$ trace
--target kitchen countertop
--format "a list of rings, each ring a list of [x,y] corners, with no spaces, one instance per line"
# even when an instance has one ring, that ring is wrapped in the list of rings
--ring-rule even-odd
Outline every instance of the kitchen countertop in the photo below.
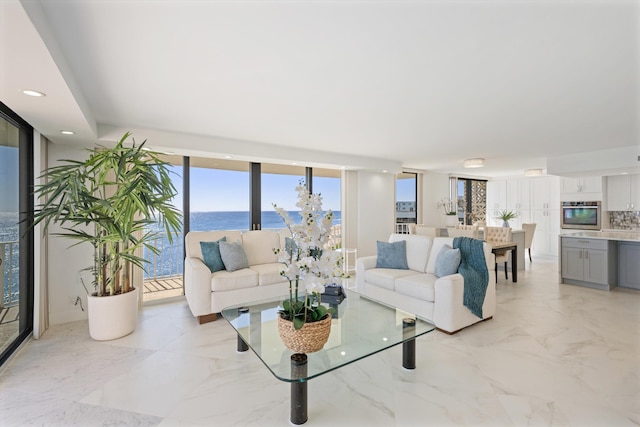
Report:
[[[640,243],[640,232],[636,232],[623,230],[616,231],[579,231],[574,233],[570,233],[562,234],[561,237],[579,238],[600,239],[606,240],[625,241]]]

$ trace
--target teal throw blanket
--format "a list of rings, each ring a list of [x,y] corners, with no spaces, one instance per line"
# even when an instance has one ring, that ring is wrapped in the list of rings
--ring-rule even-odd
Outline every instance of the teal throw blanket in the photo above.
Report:
[[[482,309],[486,292],[488,286],[489,274],[486,264],[483,247],[483,241],[467,237],[455,237],[453,241],[453,249],[460,248],[461,258],[461,262],[458,271],[464,278],[464,290],[463,303],[472,313],[480,318],[483,318]]]

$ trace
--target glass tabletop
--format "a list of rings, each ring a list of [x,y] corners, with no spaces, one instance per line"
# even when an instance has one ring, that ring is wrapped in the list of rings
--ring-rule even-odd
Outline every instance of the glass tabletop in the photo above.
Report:
[[[277,315],[284,297],[226,308],[222,312],[223,316],[273,374],[280,380],[290,382],[305,381],[336,369],[434,330],[434,325],[411,314],[361,296],[356,292],[345,290],[347,297],[339,304],[324,304],[335,309],[336,313],[332,317],[331,333],[327,342],[321,351],[308,354],[306,373],[300,375],[300,370],[292,369],[291,356],[294,352],[285,347],[280,338],[277,325]],[[415,328],[403,330],[403,322],[405,318],[415,319]]]

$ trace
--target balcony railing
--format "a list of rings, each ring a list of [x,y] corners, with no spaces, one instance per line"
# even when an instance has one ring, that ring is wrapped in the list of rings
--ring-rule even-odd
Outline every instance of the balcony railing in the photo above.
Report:
[[[0,300],[0,308],[14,306],[19,303],[19,246],[18,241],[10,241],[8,242],[0,242],[0,284],[2,287],[2,297]]]

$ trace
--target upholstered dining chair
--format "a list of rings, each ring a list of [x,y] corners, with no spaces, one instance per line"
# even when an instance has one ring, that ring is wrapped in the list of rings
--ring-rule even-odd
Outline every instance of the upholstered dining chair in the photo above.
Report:
[[[415,233],[413,234],[420,235],[424,235],[429,237],[432,238],[438,237],[439,235],[437,228],[435,227],[426,226],[421,224],[417,224],[415,227]]]
[[[479,227],[476,225],[469,225],[457,224],[454,229],[448,229],[449,237],[453,236],[454,237],[458,236],[471,237],[477,239],[479,232]]]
[[[510,227],[488,227],[484,227],[484,238],[486,242],[492,245],[512,242],[512,231]],[[495,254],[495,263],[496,283],[497,281],[497,268],[499,263],[504,263],[505,277],[508,280],[508,271],[507,264],[511,250],[507,250],[496,253]]]
[[[524,231],[524,237],[525,242],[524,249],[528,250],[530,262],[532,262],[531,254],[531,250],[532,242],[535,231],[537,224],[535,223],[523,223],[522,228]]]

